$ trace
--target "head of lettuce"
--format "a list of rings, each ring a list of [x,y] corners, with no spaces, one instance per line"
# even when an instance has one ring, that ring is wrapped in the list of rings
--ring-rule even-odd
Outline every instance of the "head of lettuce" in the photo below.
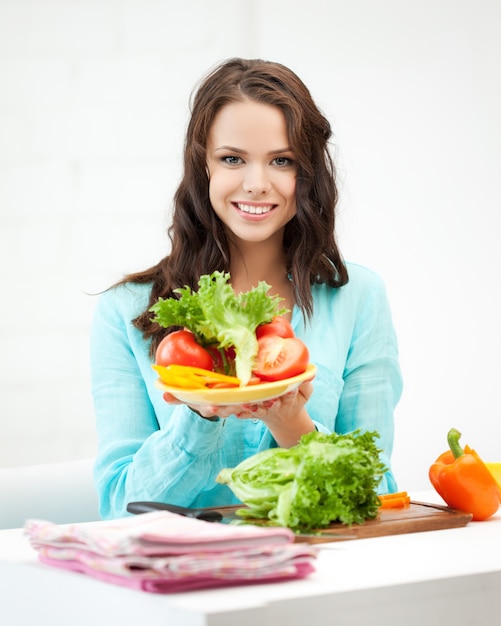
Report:
[[[324,528],[336,521],[348,524],[360,523],[377,516],[380,502],[377,493],[377,487],[386,469],[380,460],[380,449],[375,445],[376,432],[364,432],[357,430],[348,434],[325,434],[316,431],[303,435],[297,445],[288,449],[274,448],[260,452],[243,461],[237,467],[222,469],[217,478],[217,482],[227,484],[246,507],[236,511],[242,518],[268,519],[271,524],[285,526],[298,531]]]

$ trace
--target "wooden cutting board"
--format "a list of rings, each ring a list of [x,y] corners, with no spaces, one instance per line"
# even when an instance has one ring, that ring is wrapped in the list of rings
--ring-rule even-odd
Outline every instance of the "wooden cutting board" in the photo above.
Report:
[[[367,521],[363,523],[350,526],[340,523],[333,523],[327,528],[305,534],[298,535],[296,542],[316,543],[393,535],[462,527],[468,524],[472,518],[471,514],[439,505],[422,502],[412,501],[408,507],[396,509],[382,509],[377,519]],[[226,507],[217,509],[224,515],[233,514],[239,507]]]

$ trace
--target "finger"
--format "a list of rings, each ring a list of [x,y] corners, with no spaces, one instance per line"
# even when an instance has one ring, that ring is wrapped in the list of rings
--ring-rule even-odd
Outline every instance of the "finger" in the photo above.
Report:
[[[251,411],[247,410],[242,410],[234,414],[239,419],[250,419],[255,417],[255,416]]]
[[[253,404],[243,404],[242,406],[241,404],[242,410],[242,412],[253,413],[257,410],[258,406],[259,405]]]
[[[273,407],[278,401],[278,398],[274,398],[276,399],[267,400],[263,402],[263,406],[267,409],[269,409]]]
[[[210,419],[208,420],[217,421],[212,418],[225,417],[225,415],[222,415],[215,410],[215,407],[205,406],[195,405],[197,406],[188,405],[191,410],[192,411],[201,417],[205,419]]]
[[[301,395],[307,400],[310,398],[313,392],[314,387],[311,381],[307,381],[300,385],[300,386],[298,390]]]
[[[166,391],[163,395],[163,397],[164,401],[170,404],[181,404],[181,403],[176,397],[171,394],[167,392]]]

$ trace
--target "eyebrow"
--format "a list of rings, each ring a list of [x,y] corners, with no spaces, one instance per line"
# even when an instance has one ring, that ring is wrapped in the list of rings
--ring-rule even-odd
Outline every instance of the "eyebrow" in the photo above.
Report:
[[[221,151],[221,150],[233,152],[244,155],[247,154],[247,151],[236,147],[227,145],[223,145],[218,147],[214,149],[214,152]],[[267,155],[273,155],[285,153],[289,152],[290,153],[294,151],[289,147],[280,149],[272,150],[267,153]]]

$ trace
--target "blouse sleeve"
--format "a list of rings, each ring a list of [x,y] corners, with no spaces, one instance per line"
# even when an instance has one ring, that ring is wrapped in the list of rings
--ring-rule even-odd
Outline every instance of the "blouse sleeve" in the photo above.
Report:
[[[388,469],[379,486],[380,493],[397,491],[397,485],[391,469],[390,459],[392,452],[394,436],[394,411],[402,393],[402,381],[399,363],[397,342],[386,292],[382,281],[377,277],[362,303],[355,324],[343,374],[344,387],[341,394],[336,422],[336,431],[343,433],[359,428],[363,430],[377,431],[379,435],[376,443],[382,450],[381,460]]]
[[[148,353],[148,346],[130,320],[134,317],[113,290],[102,295],[96,308],[91,334],[91,376],[99,446],[94,473],[100,504],[100,513],[103,518],[121,517],[126,514],[127,502],[142,500],[159,500],[189,506],[197,495],[214,487],[216,473],[223,465],[222,453],[225,420],[214,422],[201,418],[184,405],[169,405],[163,401],[161,393],[156,388],[154,401],[148,390],[149,380],[152,386],[155,376]],[[156,417],[162,414],[162,427]]]

